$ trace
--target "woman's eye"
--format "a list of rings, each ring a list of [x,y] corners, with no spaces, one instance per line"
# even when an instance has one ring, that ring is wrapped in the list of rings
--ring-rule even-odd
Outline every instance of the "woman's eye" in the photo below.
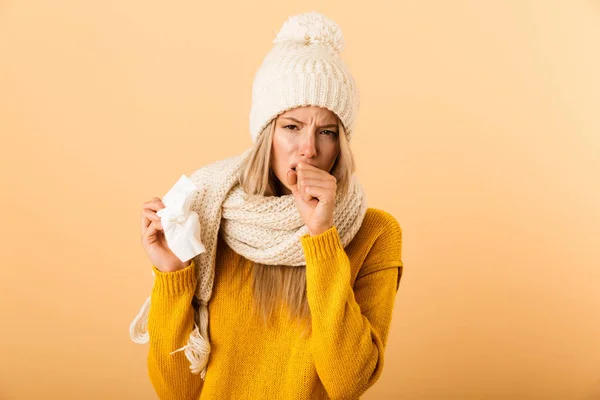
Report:
[[[329,136],[332,136],[337,135],[337,132],[329,130],[325,130],[321,132],[327,132],[328,137]],[[283,127],[286,129],[294,129],[298,127],[295,125],[288,125]]]

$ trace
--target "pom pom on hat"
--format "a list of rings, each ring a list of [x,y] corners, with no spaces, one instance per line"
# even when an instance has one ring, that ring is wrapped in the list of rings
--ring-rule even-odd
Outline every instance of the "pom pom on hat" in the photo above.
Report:
[[[252,105],[249,118],[250,132],[254,144],[270,121],[286,110],[298,107],[311,105],[326,108],[336,114],[345,127],[347,141],[351,140],[360,102],[359,92],[355,80],[339,54],[345,49],[345,43],[340,26],[319,12],[311,11],[289,17],[283,24],[273,40],[274,45],[257,71],[252,86]]]
[[[302,43],[309,45],[315,43],[325,44],[339,54],[345,49],[345,42],[340,27],[333,21],[322,14],[314,11],[290,17],[283,25],[273,41],[273,43],[279,43],[288,41]]]

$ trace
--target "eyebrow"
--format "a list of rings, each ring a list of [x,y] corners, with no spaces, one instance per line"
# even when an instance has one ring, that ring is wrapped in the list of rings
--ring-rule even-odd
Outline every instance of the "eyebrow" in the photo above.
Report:
[[[292,117],[281,117],[282,119],[286,119],[294,121],[300,124],[304,124],[303,122]],[[330,124],[322,126],[321,126],[318,128],[323,128],[336,127],[337,129],[338,125],[336,124]]]

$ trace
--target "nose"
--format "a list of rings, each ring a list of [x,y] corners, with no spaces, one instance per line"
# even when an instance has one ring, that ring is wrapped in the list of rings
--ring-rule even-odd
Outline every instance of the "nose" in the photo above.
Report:
[[[309,129],[307,134],[303,136],[301,147],[301,155],[308,159],[316,156],[317,152],[315,141],[315,135],[313,129]]]

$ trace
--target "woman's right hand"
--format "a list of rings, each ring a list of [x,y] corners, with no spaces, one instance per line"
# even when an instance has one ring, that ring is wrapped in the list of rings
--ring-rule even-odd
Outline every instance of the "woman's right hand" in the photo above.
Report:
[[[142,245],[154,266],[162,272],[174,272],[182,269],[190,265],[190,261],[186,262],[182,262],[171,250],[168,246],[161,222],[161,218],[155,214],[157,211],[165,207],[161,199],[157,197],[153,197],[150,201],[144,202],[141,215],[142,225]]]

